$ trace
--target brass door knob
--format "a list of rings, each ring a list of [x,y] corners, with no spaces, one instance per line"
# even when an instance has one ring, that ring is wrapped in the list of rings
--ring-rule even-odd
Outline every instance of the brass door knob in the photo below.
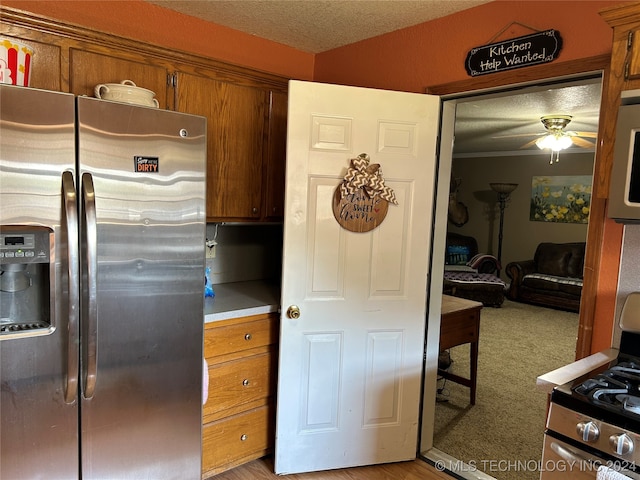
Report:
[[[291,305],[287,310],[287,316],[291,319],[298,319],[300,316],[300,311],[299,307],[295,305]]]

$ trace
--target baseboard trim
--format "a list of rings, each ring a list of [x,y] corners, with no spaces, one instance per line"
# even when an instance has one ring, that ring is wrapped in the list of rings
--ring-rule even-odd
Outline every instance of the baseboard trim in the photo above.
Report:
[[[446,473],[459,480],[497,480],[494,478],[479,470],[476,466],[468,464],[449,455],[436,448],[431,448],[430,450],[420,453],[420,458],[432,465],[437,469]]]

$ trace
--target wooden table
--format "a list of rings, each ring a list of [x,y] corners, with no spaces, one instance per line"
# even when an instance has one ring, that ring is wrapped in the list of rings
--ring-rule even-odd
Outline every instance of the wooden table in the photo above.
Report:
[[[478,351],[480,319],[480,311],[483,307],[482,303],[443,294],[441,313],[440,344],[440,352],[459,345],[470,343],[470,379],[442,370],[437,370],[440,376],[470,388],[470,404],[475,405],[476,396]]]

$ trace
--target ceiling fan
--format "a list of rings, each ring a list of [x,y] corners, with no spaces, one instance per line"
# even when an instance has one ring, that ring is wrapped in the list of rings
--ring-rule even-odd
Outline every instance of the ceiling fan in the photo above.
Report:
[[[534,134],[535,138],[521,146],[520,149],[525,149],[535,145],[542,149],[549,149],[551,152],[550,164],[559,161],[559,155],[560,151],[568,148],[573,145],[583,148],[594,148],[594,142],[585,138],[597,138],[597,132],[587,132],[565,131],[566,126],[572,121],[572,115],[548,115],[540,118],[541,121],[546,130],[546,133]],[[525,134],[521,135],[512,135],[509,137],[525,136],[529,136],[532,134]],[[504,135],[502,138],[508,137]]]

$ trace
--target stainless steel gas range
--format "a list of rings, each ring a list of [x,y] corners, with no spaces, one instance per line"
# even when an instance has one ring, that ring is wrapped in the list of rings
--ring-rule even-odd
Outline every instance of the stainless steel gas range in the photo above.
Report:
[[[623,309],[621,320],[622,329],[619,353],[615,360],[573,381],[555,388],[551,395],[551,402],[547,421],[540,480],[565,479],[590,479],[607,480],[640,479],[640,291],[629,295]]]

